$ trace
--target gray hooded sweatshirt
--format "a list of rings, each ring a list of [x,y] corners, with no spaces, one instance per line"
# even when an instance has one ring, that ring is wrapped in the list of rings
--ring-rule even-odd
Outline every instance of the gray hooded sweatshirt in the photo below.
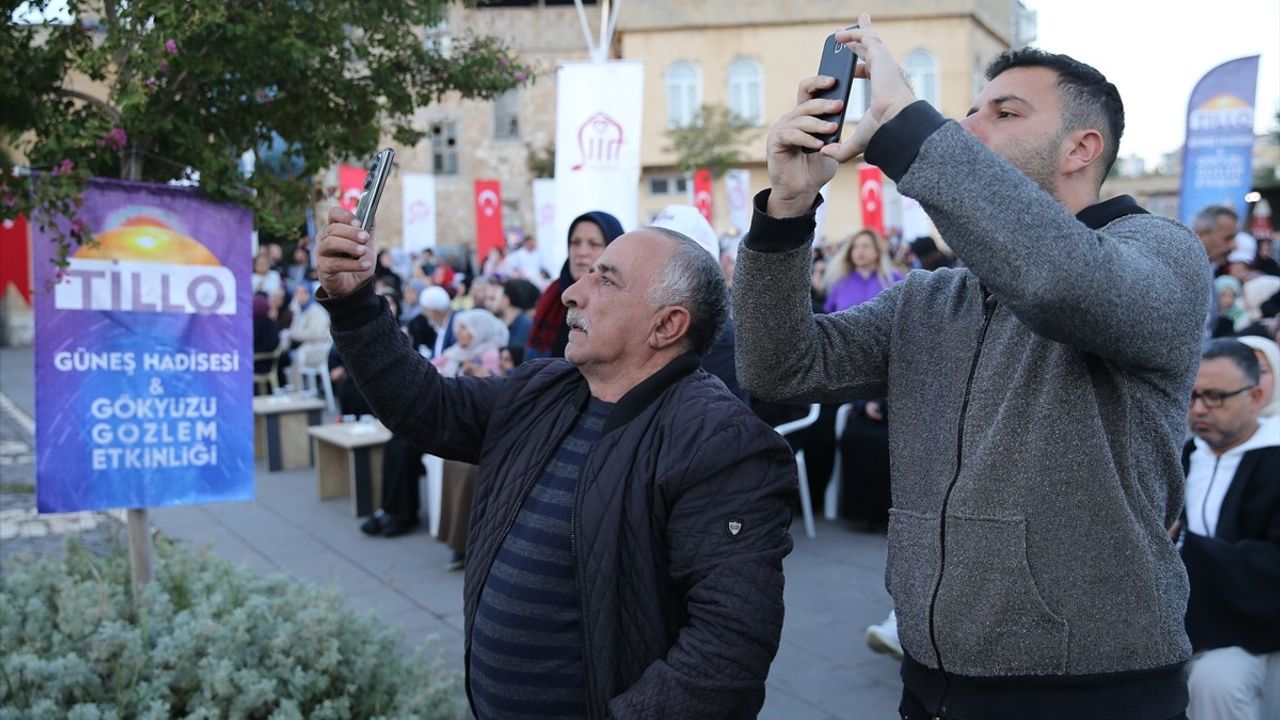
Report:
[[[756,215],[737,264],[732,297],[738,328],[738,373],[743,386],[756,396],[776,401],[833,403],[888,397],[892,492],[886,583],[896,605],[902,645],[910,659],[928,668],[977,678],[1100,674],[1176,666],[1191,655],[1183,624],[1188,588],[1184,567],[1166,532],[1182,506],[1183,482],[1179,459],[1207,304],[1208,260],[1195,235],[1172,220],[1147,214],[1125,197],[1097,204],[1074,216],[1012,165],[921,101],[878,131],[866,155],[924,207],[968,269],[915,272],[871,301],[834,315],[813,316],[808,293],[813,216],[773,219],[763,214],[768,190],[756,198]]]

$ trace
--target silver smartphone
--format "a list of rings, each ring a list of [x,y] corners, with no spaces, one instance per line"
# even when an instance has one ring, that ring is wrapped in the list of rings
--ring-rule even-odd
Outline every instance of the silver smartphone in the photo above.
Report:
[[[357,225],[363,230],[371,231],[374,225],[374,218],[384,186],[392,168],[395,154],[393,148],[385,148],[373,156],[355,212]]]

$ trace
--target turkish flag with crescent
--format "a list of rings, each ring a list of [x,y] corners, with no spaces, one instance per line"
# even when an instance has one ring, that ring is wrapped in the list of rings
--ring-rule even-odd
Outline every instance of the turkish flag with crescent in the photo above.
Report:
[[[349,165],[341,165],[338,172],[340,195],[339,201],[342,208],[349,212],[354,213],[357,207],[360,198],[367,173],[366,168]]]
[[[874,229],[883,236],[884,232],[884,198],[882,174],[878,167],[867,165],[859,167],[859,192],[862,210],[863,226]]]
[[[476,247],[477,257],[481,259],[486,257],[490,248],[495,247],[502,248],[504,244],[504,234],[500,182],[496,180],[475,180],[474,185],[474,200],[476,220]]]
[[[694,205],[707,221],[711,223],[712,207],[712,175],[709,168],[698,168],[694,173],[693,179],[694,199]]]

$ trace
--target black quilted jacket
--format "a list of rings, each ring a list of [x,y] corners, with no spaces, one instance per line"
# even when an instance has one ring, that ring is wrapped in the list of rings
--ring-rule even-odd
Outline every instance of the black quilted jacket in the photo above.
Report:
[[[607,418],[602,437],[584,463],[574,522],[589,710],[591,718],[754,718],[763,704],[765,678],[778,646],[783,618],[782,560],[790,551],[790,501],[797,487],[795,464],[788,446],[709,374],[697,368],[698,357],[685,354],[623,396]],[[480,465],[470,523],[464,596],[468,660],[476,605],[491,564],[526,494],[585,404],[589,389],[577,368],[562,360],[532,360],[506,379],[442,378],[412,348],[368,287],[346,298],[324,301],[332,315],[333,336],[350,371],[379,418],[396,433],[436,455]]]

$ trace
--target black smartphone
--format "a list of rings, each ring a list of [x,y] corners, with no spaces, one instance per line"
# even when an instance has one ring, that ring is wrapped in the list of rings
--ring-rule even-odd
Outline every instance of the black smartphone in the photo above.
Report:
[[[820,119],[837,123],[836,129],[831,133],[814,133],[815,136],[826,144],[839,143],[847,109],[857,61],[856,53],[836,41],[835,33],[826,38],[817,74],[836,78],[834,85],[818,94],[814,97],[832,100],[842,100],[840,112],[816,116]],[[805,148],[806,153],[817,151]]]
[[[385,148],[374,155],[371,162],[355,212],[358,227],[367,231],[372,231],[376,211],[384,186],[392,168],[395,153],[392,148]]]

